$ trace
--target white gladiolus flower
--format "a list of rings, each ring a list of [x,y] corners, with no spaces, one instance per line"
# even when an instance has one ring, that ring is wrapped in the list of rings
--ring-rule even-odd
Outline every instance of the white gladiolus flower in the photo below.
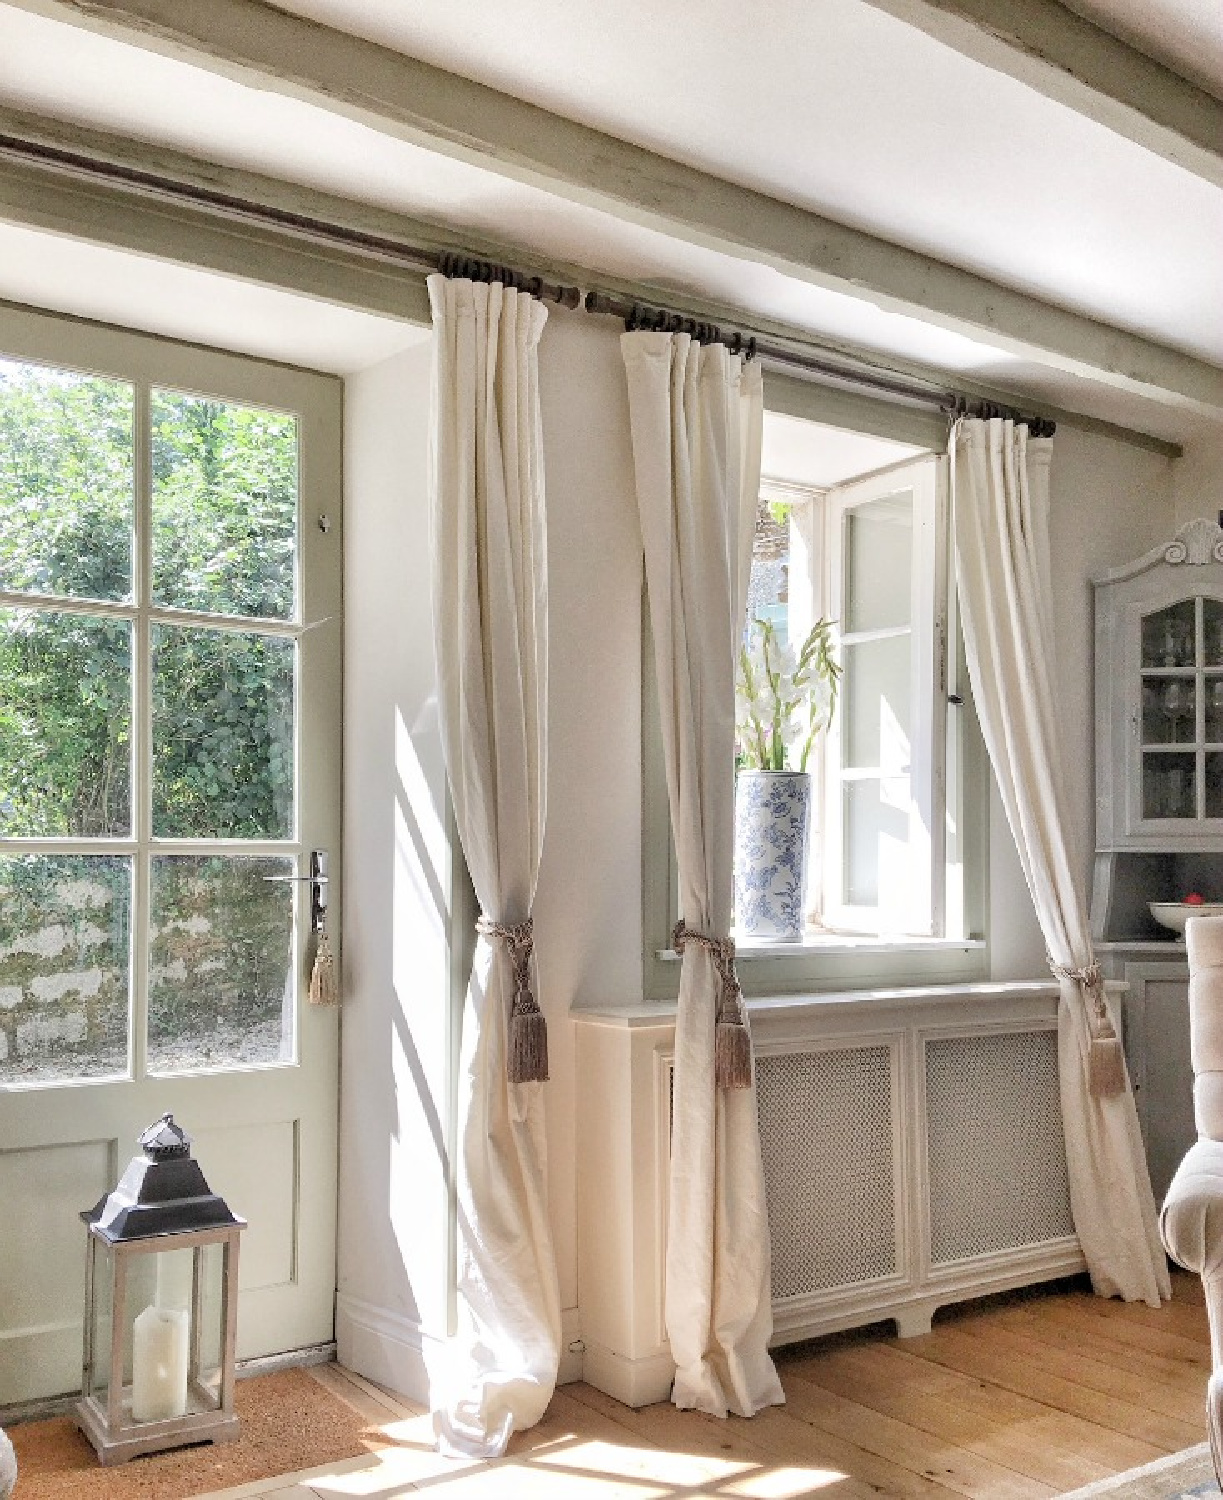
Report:
[[[749,628],[747,641],[740,649],[737,666],[735,707],[739,765],[749,768],[775,770],[804,769],[816,734],[828,724],[834,707],[840,668],[833,655],[831,622],[819,620],[796,655],[792,647],[779,639],[772,622],[757,619]]]

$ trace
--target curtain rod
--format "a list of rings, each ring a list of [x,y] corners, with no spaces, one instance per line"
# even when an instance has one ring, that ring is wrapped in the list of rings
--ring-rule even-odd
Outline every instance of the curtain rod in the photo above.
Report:
[[[766,336],[738,329],[730,330],[664,308],[594,291],[587,293],[583,304],[586,311],[624,319],[626,331],[643,330],[686,333],[701,344],[722,343],[734,354],[830,382],[869,389],[898,401],[938,410],[952,419],[961,416],[1010,419],[1028,426],[1033,436],[1053,436],[1057,425],[1051,420],[1027,416],[1012,408],[882,372],[856,369],[815,354],[793,349],[770,341]]]
[[[1002,417],[1026,424],[1035,436],[1052,436],[1056,425],[1050,420],[1024,416],[1016,409],[876,371],[866,371],[842,365],[820,354],[792,349],[751,331],[728,330],[679,312],[595,290],[586,291],[459,251],[439,251],[270,205],[260,204],[214,189],[0,131],[0,156],[38,165],[78,179],[107,181],[155,198],[211,208],[234,220],[286,230],[304,240],[349,249],[414,271],[505,284],[548,303],[624,319],[626,328],[687,333],[701,343],[717,342],[768,365],[835,384],[868,389],[895,401],[937,409],[952,419],[958,416]]]

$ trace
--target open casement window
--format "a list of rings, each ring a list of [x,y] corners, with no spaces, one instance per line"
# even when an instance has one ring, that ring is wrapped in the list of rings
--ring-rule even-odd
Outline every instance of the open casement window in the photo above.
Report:
[[[817,618],[831,619],[843,676],[831,730],[817,738],[808,766],[815,779],[806,899],[807,925],[801,944],[739,945],[741,979],[749,995],[981,979],[986,969],[984,923],[988,809],[986,760],[967,693],[950,560],[946,456],[908,445],[896,461],[824,486],[763,478],[748,605],[749,618],[765,618],[796,650]],[[645,753],[643,877],[647,994],[658,999],[675,992],[669,933],[678,913],[677,882],[669,825],[646,610],[643,708]],[[854,433],[833,430],[833,439],[854,440]]]
[[[827,614],[836,622],[842,671],[840,701],[826,740],[824,758],[822,922],[828,930],[938,937],[945,932],[947,677],[947,592],[946,459],[933,456],[832,489],[823,498],[827,562]]]

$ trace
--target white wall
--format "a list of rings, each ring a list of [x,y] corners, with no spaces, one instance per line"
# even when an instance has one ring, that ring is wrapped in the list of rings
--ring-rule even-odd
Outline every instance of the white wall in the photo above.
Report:
[[[1176,524],[1180,526],[1202,515],[1217,520],[1223,507],[1223,427],[1212,438],[1187,447],[1182,456],[1172,463]]]
[[[433,694],[426,485],[430,351],[424,345],[357,376],[346,388],[345,890],[341,1217],[338,1327],[342,1358],[374,1377],[423,1396],[424,1368],[417,1349],[445,1332],[445,1111],[447,975],[445,904],[450,883],[442,827],[446,800]],[[540,1001],[549,1019],[552,1080],[547,1087],[549,1185],[563,1305],[572,1328],[577,1300],[575,1120],[572,1007],[641,998],[640,560],[623,371],[615,326],[555,311],[541,343],[540,371],[549,529],[550,652],[548,821],[535,911]]]
[[[1091,579],[1142,554],[1175,532],[1172,461],[1157,454],[1062,423],[1055,436],[1051,477],[1051,542],[1057,651],[1055,670],[1063,736],[1064,774],[1071,845],[1085,898],[1089,896],[1091,862],[1094,845],[1094,621]],[[991,798],[990,879],[991,972],[996,979],[1044,977],[1047,972],[1043,942],[996,789]]]
[[[577,1305],[574,1033],[566,1018],[574,1006],[639,1002],[642,982],[640,693],[641,546],[636,516],[625,382],[616,325],[581,314],[553,314],[540,344],[540,390],[547,490],[550,610],[550,759],[547,825],[535,911],[541,1002],[548,1016],[551,1077],[547,1090],[549,1186],[563,1309]]]
[[[436,723],[426,501],[430,349],[426,341],[347,382],[345,400],[345,529],[344,879],[340,1212],[337,1331],[342,1360],[373,1377],[423,1395],[420,1342],[446,1334],[446,1112],[449,856],[444,832],[445,782]]]

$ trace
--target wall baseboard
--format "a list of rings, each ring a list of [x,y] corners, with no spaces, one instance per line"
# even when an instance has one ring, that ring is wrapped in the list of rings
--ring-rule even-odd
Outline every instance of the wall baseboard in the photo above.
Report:
[[[336,1301],[337,1358],[346,1368],[425,1407],[429,1406],[430,1384],[425,1353],[426,1344],[437,1343],[417,1322],[345,1293],[338,1293]]]
[[[675,1373],[675,1365],[668,1351],[664,1350],[643,1359],[630,1360],[599,1343],[587,1340],[585,1346],[583,1378],[592,1386],[628,1406],[635,1408],[669,1399]]]
[[[236,1377],[242,1379],[273,1373],[284,1370],[334,1362],[337,1357],[337,1345],[331,1341],[270,1355],[236,1361]],[[10,1426],[71,1414],[82,1395],[78,1390],[58,1396],[0,1406],[0,1425]]]

